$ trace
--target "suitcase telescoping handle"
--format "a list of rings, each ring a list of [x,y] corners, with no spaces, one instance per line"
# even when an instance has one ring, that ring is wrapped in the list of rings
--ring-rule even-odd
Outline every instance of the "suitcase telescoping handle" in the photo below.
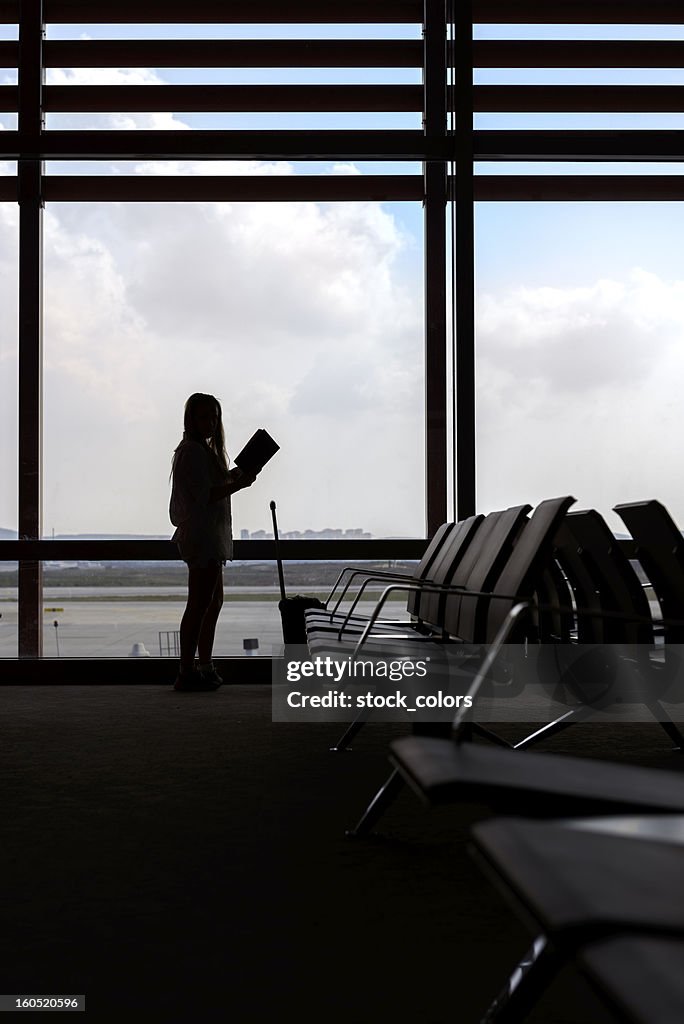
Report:
[[[274,500],[270,500],[270,506],[272,517],[276,555],[278,573],[281,599],[285,601],[286,597],[283,570],[276,517],[276,504]]]

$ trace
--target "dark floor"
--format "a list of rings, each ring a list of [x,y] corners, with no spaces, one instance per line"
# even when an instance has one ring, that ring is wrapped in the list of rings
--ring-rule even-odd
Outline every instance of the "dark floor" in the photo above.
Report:
[[[339,731],[336,725],[272,724],[268,686],[225,686],[215,693],[179,694],[164,686],[0,686],[1,925],[0,994],[86,994],[89,1021],[121,1021],[138,1008],[147,1022],[219,1021],[404,1022],[473,1024],[532,938],[473,863],[464,848],[472,809],[425,810],[408,792],[384,818],[385,841],[353,842],[343,835],[387,772],[386,743],[407,730],[398,724],[367,724],[352,753],[333,755],[327,749]],[[657,725],[577,725],[545,748],[676,769],[680,763]],[[609,1019],[578,976],[567,969],[529,1019],[547,1024],[599,1023]]]

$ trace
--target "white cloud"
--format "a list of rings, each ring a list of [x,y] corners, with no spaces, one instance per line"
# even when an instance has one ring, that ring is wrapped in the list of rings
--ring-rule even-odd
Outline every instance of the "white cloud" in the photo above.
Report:
[[[219,175],[224,176],[286,176],[294,174],[293,165],[285,161],[271,162],[252,160],[230,161],[226,160],[196,161],[160,161],[141,162],[134,164],[133,173],[145,175],[186,175],[209,176]]]
[[[508,372],[516,378],[518,366],[524,365],[526,378],[532,388],[550,387],[554,393],[577,390],[586,396],[589,391],[617,390],[639,380],[653,370],[652,347],[662,348],[680,335],[684,324],[684,282],[667,283],[641,269],[634,269],[624,281],[603,279],[583,288],[519,288],[497,296],[483,295],[479,301],[478,335],[484,373],[494,367],[501,386]],[[529,402],[529,393],[521,393],[517,387],[519,401]],[[516,400],[514,394],[506,394],[510,400]]]
[[[421,532],[423,519],[422,448],[422,329],[420,317],[420,278],[412,294],[398,280],[393,266],[406,241],[393,218],[377,204],[192,204],[56,205],[46,210],[45,448],[47,529],[94,531],[171,533],[167,518],[169,461],[181,434],[183,402],[193,390],[213,392],[223,403],[230,452],[233,456],[255,427],[266,425],[283,447],[259,485],[235,499],[235,526],[268,527],[268,498],[279,495],[290,528],[360,525],[375,532]]]
[[[598,507],[620,529],[618,521],[609,511],[615,503],[655,496],[668,503],[674,515],[684,524],[684,494],[673,461],[682,431],[681,395],[684,378],[684,280],[668,281],[637,267],[622,279],[603,279],[583,288],[518,289],[482,296],[478,307],[478,479],[483,507],[537,500],[555,493],[573,493],[584,506]]]

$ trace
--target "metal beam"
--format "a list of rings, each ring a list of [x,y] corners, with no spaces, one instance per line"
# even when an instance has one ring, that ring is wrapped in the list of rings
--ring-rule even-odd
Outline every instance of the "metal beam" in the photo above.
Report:
[[[681,68],[684,64],[684,40],[521,40],[503,39],[499,40],[475,40],[473,46],[473,59],[475,68]]]
[[[447,398],[446,375],[447,315],[446,274],[446,178],[446,164],[439,162],[425,164],[424,256],[425,386],[426,462],[427,536],[433,536],[437,529],[447,518]]]
[[[49,67],[88,68],[92,67],[213,68],[346,67],[405,68],[422,66],[422,43],[418,40],[323,40],[268,40],[194,39],[154,40],[47,40],[44,45],[44,66]],[[684,63],[684,40],[504,40],[474,40],[473,61],[475,68],[640,68],[680,68]],[[0,40],[0,66],[17,67],[18,43]]]
[[[550,202],[569,201],[573,202],[612,201],[647,202],[684,201],[684,175],[596,175],[571,174],[567,175],[477,175],[474,180],[475,202],[528,202],[543,201]]]
[[[326,175],[225,176],[76,175],[50,175],[43,178],[43,196],[46,202],[182,202],[190,201],[211,202],[275,202],[308,201],[320,202],[353,201],[407,201],[422,202],[424,195],[423,178],[418,175]]]
[[[19,59],[19,45],[17,41],[3,41],[0,41],[0,68],[17,68]]]
[[[473,0],[473,19],[475,23],[514,24],[569,24],[588,25],[611,24],[680,24],[682,19],[681,0],[552,0],[514,0]]]
[[[418,40],[322,40],[275,40],[187,39],[157,40],[123,39],[119,40],[47,40],[44,44],[44,66],[65,68],[116,67],[189,68],[371,67],[393,68],[422,67],[424,45]],[[499,40],[474,40],[473,61],[475,68],[626,68],[680,68],[684,63],[684,40],[529,40],[503,39]],[[0,66],[10,68],[18,65],[18,42],[0,40]]]
[[[368,200],[373,201],[425,201],[424,177],[418,175],[356,176],[247,176],[49,175],[43,177],[41,190],[44,202],[175,202],[304,201],[323,202]],[[496,175],[478,174],[473,181],[475,202],[596,201],[668,202],[684,200],[684,175],[583,174],[555,175]],[[18,194],[17,177],[0,177],[0,201],[16,202]],[[448,194],[452,194],[456,180],[449,178]]]
[[[192,5],[186,0],[96,0],[46,0],[45,15],[47,23],[223,23],[227,24],[250,23],[419,23],[422,19],[422,5],[420,0],[328,0],[323,4],[318,0],[288,0],[287,4],[279,0],[193,0]],[[17,6],[10,2],[2,6]]]
[[[142,539],[138,540],[46,540],[36,541],[0,541],[0,564],[28,559],[47,561],[176,561],[180,563],[178,548],[169,540]],[[425,539],[393,538],[358,540],[280,540],[283,560],[348,561],[420,560],[427,544]],[[276,561],[275,542],[271,540],[234,540],[234,558],[238,561]],[[619,547],[631,558],[636,557],[636,546],[633,540],[619,540]]]
[[[88,68],[93,67],[200,68],[295,68],[300,67],[337,68],[401,68],[422,66],[422,45],[419,40],[365,39],[334,40],[318,39],[285,40],[257,39],[215,39],[125,40],[48,40],[45,45],[44,58],[46,67]],[[12,43],[0,44],[0,57],[5,46],[10,56]]]
[[[41,189],[44,202],[175,202],[304,201],[323,202],[368,200],[373,201],[425,201],[424,178],[418,175],[356,176],[222,176],[74,175],[51,175],[43,177]],[[495,175],[479,174],[474,177],[474,201],[479,202],[528,202],[591,201],[670,202],[684,200],[684,175],[583,174],[555,175]],[[18,195],[17,176],[0,176],[0,201],[16,202]],[[448,193],[452,194],[456,182],[449,178]]]
[[[427,536],[432,536],[447,517],[447,424],[446,355],[447,333],[446,272],[446,163],[442,161],[424,164],[425,191],[424,232],[425,382]],[[425,64],[424,69],[425,116],[424,129],[426,137],[445,142],[447,129],[446,116],[446,15],[445,0],[425,0],[424,29]]]
[[[44,540],[0,541],[0,562],[23,560],[110,561],[181,561],[177,546],[169,540],[142,539],[138,540]],[[351,538],[338,540],[280,540],[283,559],[340,560],[355,560],[420,559],[426,547],[426,540],[405,538],[356,540]],[[276,561],[275,541],[267,540],[234,540],[234,559],[239,560]]]
[[[190,112],[391,112],[423,112],[423,89],[417,85],[157,85],[142,86],[101,86],[47,86],[44,90],[44,111],[49,112],[136,112],[159,111]],[[473,87],[473,112],[524,113],[679,113],[684,111],[684,86],[615,86],[498,85]],[[18,90],[16,86],[0,86],[0,110],[8,112],[17,110]]]
[[[18,166],[19,231],[19,360],[18,405],[19,478],[18,483],[18,533],[22,538],[40,538],[42,530],[42,374],[43,360],[42,337],[42,235],[41,164],[39,160],[22,156]],[[39,133],[42,127],[42,0],[23,0],[19,41],[20,53],[19,82],[19,131],[22,137]],[[20,563],[18,585],[18,657],[40,657],[42,653],[42,565],[39,561],[29,560]]]
[[[680,130],[659,131],[655,130],[618,130],[598,131],[594,130],[510,131],[474,131],[474,156],[477,161],[495,160],[500,161],[536,161],[557,160],[577,162],[588,161],[684,161],[684,133]]]
[[[455,158],[456,172],[453,192],[455,207],[454,248],[455,278],[452,284],[455,296],[455,348],[454,357],[456,376],[456,462],[455,473],[458,520],[474,515],[476,508],[475,355],[475,265],[474,242],[474,167],[472,29],[472,0],[458,0],[453,6],[454,62],[453,66],[455,107]]]
[[[222,0],[196,0],[190,7],[186,0],[97,0],[45,0],[45,18],[48,23],[97,24],[192,23],[312,23],[410,23],[419,24],[423,17],[422,0],[352,0],[322,3],[318,0],[291,0],[286,5],[277,0],[247,0],[241,3]],[[682,19],[681,0],[587,0],[528,0],[475,0],[473,16],[475,23],[516,24],[680,24]],[[0,0],[0,23],[17,23],[19,18],[19,0]]]
[[[421,0],[351,0],[321,4],[319,0],[293,0],[286,4],[273,0],[248,0],[242,3],[219,0],[197,0],[189,7],[186,0],[97,0],[46,0],[45,16],[48,23],[97,24],[179,23],[312,23],[409,23],[420,24],[423,14]],[[519,0],[513,5],[510,0],[476,0],[474,7],[474,23],[519,24],[680,24],[682,19],[681,0],[576,0]],[[19,23],[19,0],[0,0],[0,23]]]
[[[494,86],[478,86],[473,89],[473,108],[474,112],[528,113],[532,112],[555,113],[575,112],[580,113],[681,113],[684,109],[684,86],[638,85],[590,85],[586,86],[542,85],[526,86],[500,85]]]
[[[17,160],[22,151],[33,158],[54,160],[223,159],[343,160],[420,161],[449,160],[453,154],[453,143],[446,138],[430,137],[419,131],[194,131],[51,131],[44,131],[41,136],[21,136],[15,131],[0,132],[0,159]],[[684,161],[684,133],[678,130],[666,131],[496,131],[473,132],[474,159],[504,161]]]
[[[117,111],[134,112],[157,111],[195,112],[288,112],[292,111],[357,112],[419,112],[423,110],[423,89],[418,85],[251,85],[148,85],[46,86],[44,93],[44,108],[46,112],[102,112]],[[5,92],[9,96],[13,91],[11,86],[0,87],[0,103]]]

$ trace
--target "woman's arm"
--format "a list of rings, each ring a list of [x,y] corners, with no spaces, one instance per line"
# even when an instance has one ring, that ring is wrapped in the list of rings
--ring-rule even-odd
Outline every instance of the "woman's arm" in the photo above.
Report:
[[[256,479],[256,475],[248,474],[236,467],[228,472],[228,479],[226,483],[212,487],[209,494],[209,503],[220,500],[242,489],[250,486]]]

